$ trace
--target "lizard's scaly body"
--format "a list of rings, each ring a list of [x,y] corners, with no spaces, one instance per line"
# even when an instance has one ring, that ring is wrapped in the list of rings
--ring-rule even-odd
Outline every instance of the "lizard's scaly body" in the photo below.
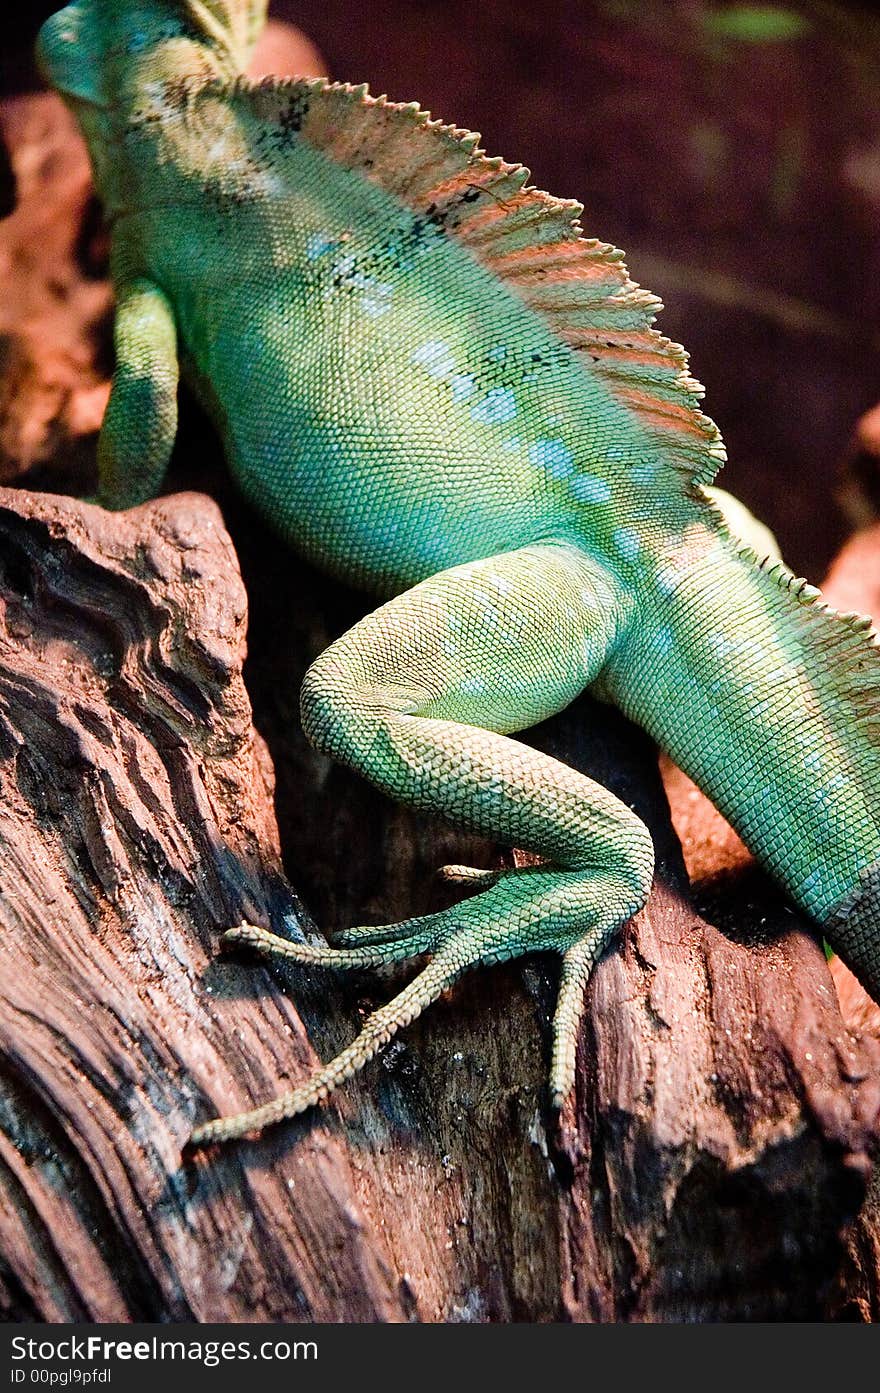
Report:
[[[79,0],[52,18],[40,37],[43,66],[80,116],[113,229],[118,364],[100,448],[102,502],[125,507],[156,492],[174,438],[177,357],[222,431],[230,465],[246,494],[302,553],[387,600],[314,663],[305,683],[302,714],[310,738],[394,796],[540,854],[547,866],[499,875],[455,868],[479,893],[452,910],[400,925],[347,931],[334,949],[310,949],[245,925],[228,936],[305,961],[358,966],[433,951],[431,965],[369,1022],[362,1036],[304,1087],[253,1114],[199,1128],[197,1141],[226,1137],[304,1109],[350,1073],[467,966],[547,946],[564,953],[552,1081],[557,1100],[570,1088],[585,978],[612,931],[645,900],[653,867],[649,834],[628,809],[592,781],[506,737],[563,707],[588,685],[640,722],[706,790],[760,858],[874,989],[880,984],[880,949],[873,925],[880,875],[880,659],[859,623],[832,614],[779,564],[762,563],[733,535],[703,489],[723,455],[716,429],[699,411],[683,352],[649,328],[657,303],[630,282],[614,249],[578,238],[574,207],[529,189],[524,170],[485,158],[472,137],[359,90],[317,82],[248,84],[236,77],[262,20],[260,0]]]

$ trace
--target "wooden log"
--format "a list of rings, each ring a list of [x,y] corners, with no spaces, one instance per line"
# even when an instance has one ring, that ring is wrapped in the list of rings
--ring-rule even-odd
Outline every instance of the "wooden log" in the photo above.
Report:
[[[241,675],[246,603],[231,548],[210,500],[184,494],[118,518],[64,499],[4,491],[0,497],[3,614],[0,736],[3,796],[0,811],[0,1051],[2,1055],[2,1232],[4,1303],[12,1316],[51,1319],[237,1319],[259,1309],[262,1317],[389,1318],[400,1309],[376,1240],[365,1235],[344,1149],[320,1122],[280,1165],[249,1165],[231,1153],[202,1170],[181,1165],[180,1144],[207,1097],[220,1107],[261,1095],[314,1058],[292,1005],[259,968],[247,973],[214,958],[216,926],[252,914],[301,925],[303,914],[281,877],[271,806],[271,770],[253,729]]]

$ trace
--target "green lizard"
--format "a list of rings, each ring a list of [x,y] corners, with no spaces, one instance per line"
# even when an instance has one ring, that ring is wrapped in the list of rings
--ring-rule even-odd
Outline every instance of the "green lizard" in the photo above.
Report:
[[[294,1092],[248,1114],[199,1126],[195,1145],[237,1136],[302,1111],[325,1097],[467,968],[544,948],[563,955],[550,1084],[557,1106],[571,1089],[586,977],[614,931],[645,902],[653,875],[652,839],[638,817],[596,782],[510,738],[590,689],[640,723],[704,789],[758,857],[875,994],[880,994],[880,657],[868,621],[831,612],[814,588],[737,539],[706,491],[724,453],[682,349],[651,328],[659,302],[629,280],[620,252],[580,233],[580,206],[531,188],[525,168],[485,156],[476,136],[359,88],[319,80],[250,82],[241,76],[264,17],[265,0],[76,0],[46,22],[38,43],[43,70],[80,119],[112,231],[117,366],[99,447],[100,501],[112,509],[135,505],[158,491],[175,436],[178,361],[221,431],[230,467],[245,494],[301,553],[385,601],[313,663],[301,692],[304,729],[317,748],[353,767],[391,797],[540,856],[538,866],[497,872],[452,866],[446,873],[477,893],[452,909],[403,923],[346,930],[331,948],[298,944],[245,924],[224,937],[303,962],[346,968],[433,955],[414,981],[370,1018],[356,1041]]]

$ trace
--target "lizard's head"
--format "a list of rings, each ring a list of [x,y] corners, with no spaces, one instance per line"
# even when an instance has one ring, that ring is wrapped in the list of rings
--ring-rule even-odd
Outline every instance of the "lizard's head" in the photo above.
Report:
[[[98,6],[88,0],[80,1],[49,17],[40,29],[37,40],[36,55],[39,68],[46,81],[68,99],[96,103],[100,103],[100,64],[97,60],[100,43],[100,19],[97,12]]]
[[[265,19],[267,0],[75,0],[45,22],[37,39],[37,59],[43,75],[71,107],[87,140],[98,190],[106,197],[109,191],[115,143],[114,126],[147,93],[165,84],[235,76],[244,70]]]
[[[37,39],[37,59],[45,77],[83,117],[83,108],[110,109],[137,83],[165,78],[233,75],[245,70],[264,21],[268,0],[75,0],[45,22]]]

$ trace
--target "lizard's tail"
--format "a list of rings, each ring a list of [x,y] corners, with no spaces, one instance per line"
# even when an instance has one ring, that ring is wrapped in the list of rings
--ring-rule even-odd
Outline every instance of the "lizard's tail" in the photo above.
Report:
[[[814,588],[772,557],[763,560],[731,534],[714,513],[671,547],[648,585],[638,618],[609,683],[614,700],[657,739],[731,822],[755,855],[824,931],[830,943],[874,996],[880,999],[880,647],[869,617],[835,612]]]

